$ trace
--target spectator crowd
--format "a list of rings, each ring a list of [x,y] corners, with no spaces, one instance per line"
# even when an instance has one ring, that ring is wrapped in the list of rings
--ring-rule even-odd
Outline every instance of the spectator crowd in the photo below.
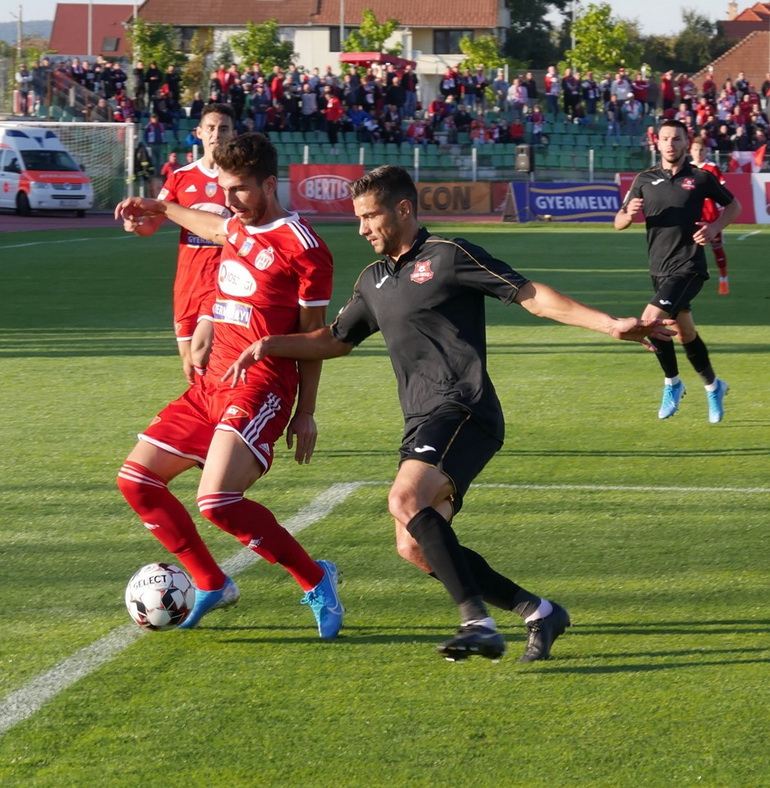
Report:
[[[530,142],[536,145],[548,144],[547,129],[563,123],[602,129],[610,145],[626,134],[651,147],[655,145],[655,123],[666,118],[684,121],[692,138],[701,137],[710,151],[756,150],[767,142],[770,72],[759,87],[749,83],[742,71],[719,86],[709,73],[699,86],[687,74],[668,71],[656,80],[640,72],[597,75],[549,66],[541,85],[530,71],[508,80],[504,70],[446,68],[433,95],[425,99],[425,87],[411,66],[374,65],[364,71],[351,66],[338,74],[332,67],[307,69],[294,65],[264,69],[259,64],[222,66],[209,74],[208,90],[199,92],[183,107],[180,74],[172,64],[162,72],[155,63],[136,62],[127,72],[119,62],[72,60],[53,62],[46,57],[27,68],[23,63],[15,75],[23,112],[36,113],[41,105],[77,107],[78,119],[96,122],[141,123],[144,142],[154,150],[170,143],[191,143],[180,139],[179,119],[198,119],[206,102],[223,102],[232,105],[239,131],[253,130],[279,134],[285,131],[326,134],[333,154],[340,138],[365,143],[379,142],[425,146],[468,138],[475,145]],[[153,156],[158,171],[164,162]]]

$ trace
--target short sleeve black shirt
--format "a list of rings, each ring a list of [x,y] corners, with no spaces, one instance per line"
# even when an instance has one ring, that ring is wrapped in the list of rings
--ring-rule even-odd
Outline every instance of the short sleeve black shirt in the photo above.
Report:
[[[734,197],[712,173],[693,166],[687,161],[680,171],[673,175],[670,171],[659,166],[644,171],[637,175],[627,196],[624,205],[632,198],[640,197],[645,201],[642,209],[646,221],[650,271],[653,276],[669,276],[680,273],[695,272],[707,275],[707,266],[704,248],[693,241],[693,236],[698,230],[698,223],[701,219],[704,200],[708,197],[724,207],[733,202]]]
[[[411,250],[396,260],[387,257],[371,264],[360,274],[352,296],[331,326],[332,335],[340,341],[356,345],[378,330],[382,332],[397,380],[400,403],[407,423],[424,417],[440,405],[452,402],[470,411],[489,432],[502,440],[504,430],[502,410],[486,368],[486,337],[485,296],[492,296],[509,305],[527,280],[504,262],[491,256],[485,250],[462,239],[451,240],[432,235],[422,227]]]

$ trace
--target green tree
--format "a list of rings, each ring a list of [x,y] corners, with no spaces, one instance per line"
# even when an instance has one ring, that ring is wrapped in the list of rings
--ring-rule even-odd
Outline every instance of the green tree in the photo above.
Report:
[[[484,65],[487,70],[504,66],[505,59],[501,53],[500,41],[494,36],[484,35],[475,38],[465,37],[459,40],[459,47],[465,58],[460,64],[460,68],[468,68],[472,69],[479,64]]]
[[[156,63],[161,72],[165,72],[167,67],[172,64],[182,72],[187,63],[187,56],[179,49],[179,35],[177,29],[170,25],[148,23],[140,18],[135,18],[129,24],[129,31],[128,35],[131,45],[137,54],[137,59],[144,61],[147,66],[152,62]]]
[[[568,6],[570,0],[506,0],[506,6],[510,10],[511,22],[504,46],[505,54],[519,62],[525,64],[525,68],[543,68],[559,60],[560,51],[556,44],[557,33],[547,17],[555,11],[564,11]]]
[[[206,60],[213,51],[213,28],[207,27],[196,30],[190,44],[191,53],[182,76],[182,83],[184,90],[183,100],[189,103],[196,91],[202,91],[206,88],[208,81],[208,75],[206,67]]]
[[[343,43],[343,52],[357,52],[361,51],[386,53],[398,56],[402,51],[402,44],[398,43],[392,47],[386,48],[385,43],[399,26],[400,22],[395,19],[389,19],[380,25],[372,9],[364,9],[362,13],[362,21],[360,26],[357,30],[351,31]]]
[[[248,22],[246,32],[231,37],[231,46],[233,51],[248,63],[259,62],[267,74],[276,64],[285,70],[294,61],[297,55],[290,41],[280,41],[277,20],[271,19],[259,24]]]
[[[725,39],[720,28],[706,17],[695,9],[684,8],[682,11],[683,29],[673,40],[673,53],[675,60],[673,67],[680,71],[691,73],[697,71],[723,53],[730,46]]]
[[[612,9],[608,3],[595,4],[591,3],[576,19],[572,28],[575,40],[575,48],[567,50],[564,54],[564,65],[572,67],[582,72],[591,70],[596,73],[613,72],[619,67],[624,66],[629,69],[636,68],[641,61],[641,48],[638,43],[633,43],[627,23],[612,17]]]

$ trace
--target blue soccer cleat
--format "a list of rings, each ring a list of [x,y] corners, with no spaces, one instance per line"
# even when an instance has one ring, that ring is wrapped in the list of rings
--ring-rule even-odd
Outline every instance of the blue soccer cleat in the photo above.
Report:
[[[716,379],[717,387],[714,391],[707,391],[708,411],[708,419],[710,423],[719,423],[722,419],[724,415],[723,400],[729,390],[729,385],[724,381]]]
[[[679,408],[680,403],[686,392],[684,384],[680,381],[674,385],[665,384],[661,405],[658,414],[659,419],[665,419],[669,418],[675,414]]]
[[[188,629],[197,627],[203,616],[216,609],[221,609],[233,606],[237,603],[240,597],[239,589],[232,579],[227,577],[225,583],[221,589],[209,591],[195,590],[195,601],[193,609],[184,622],[176,628],[180,629]]]
[[[323,639],[331,639],[337,636],[343,624],[343,615],[345,611],[338,596],[339,573],[335,564],[329,561],[321,560],[317,562],[324,572],[324,576],[316,587],[306,592],[300,603],[309,605],[317,621],[319,636]]]

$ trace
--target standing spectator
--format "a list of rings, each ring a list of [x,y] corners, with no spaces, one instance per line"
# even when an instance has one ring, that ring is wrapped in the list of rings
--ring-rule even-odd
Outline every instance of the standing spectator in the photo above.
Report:
[[[702,95],[709,104],[715,104],[717,95],[717,86],[711,70],[709,70],[704,80],[702,88]]]
[[[178,155],[174,150],[168,154],[168,158],[167,160],[161,169],[161,176],[166,180],[178,169],[182,166],[180,162],[178,162]]]
[[[581,85],[581,92],[583,100],[585,103],[585,112],[587,117],[593,125],[596,121],[599,93],[599,87],[593,77],[593,72],[587,71]]]
[[[405,105],[406,101],[406,92],[399,77],[394,75],[385,90],[384,103],[387,105],[395,105],[401,113]]]
[[[558,102],[560,90],[560,84],[555,65],[549,65],[545,77],[545,89],[547,105],[547,112],[553,115],[554,121],[557,118],[559,110]]]
[[[532,72],[530,71],[525,74],[524,79],[522,83],[526,90],[527,94],[528,111],[532,111],[538,98],[538,91],[537,84]]]
[[[542,141],[542,133],[544,128],[545,118],[544,114],[542,112],[539,104],[534,104],[532,111],[527,118],[531,124],[532,134],[532,141],[533,145],[540,145]]]
[[[763,108],[766,114],[770,114],[770,72],[768,72],[760,88],[760,92],[763,102]]]
[[[312,91],[309,83],[305,83],[302,88],[302,92],[300,96],[301,108],[301,118],[302,130],[304,134],[315,131],[318,112],[318,99],[317,94]]]
[[[477,112],[485,112],[486,108],[486,90],[489,83],[483,65],[477,65],[475,74],[473,78],[473,93]]]
[[[642,114],[646,112],[647,94],[649,85],[641,72],[636,72],[635,78],[631,83],[631,89],[634,97],[642,106]]]
[[[618,102],[623,105],[628,97],[631,93],[631,86],[623,71],[618,71],[611,86],[611,93],[614,94]]]
[[[520,121],[523,121],[525,108],[528,102],[528,95],[525,87],[520,82],[520,78],[514,78],[513,82],[507,92],[507,103],[510,109],[512,119]]]
[[[646,113],[655,118],[657,114],[657,109],[660,98],[660,85],[651,77],[648,81],[646,107]]]
[[[166,147],[166,132],[165,127],[156,113],[152,113],[149,120],[144,129],[144,140],[149,147],[151,152],[153,169],[158,175],[161,171],[164,163],[164,155]]]
[[[673,110],[676,99],[676,95],[673,78],[673,70],[669,70],[662,75],[660,89],[661,87],[662,107],[664,113],[668,110]]]
[[[427,117],[430,125],[434,132],[442,125],[444,119],[447,115],[446,101],[443,95],[439,94],[431,102],[428,108]]]
[[[32,87],[32,74],[27,68],[26,64],[22,62],[19,66],[18,70],[15,75],[15,79],[19,98],[19,103],[21,114],[26,117],[29,113],[29,97]]]
[[[571,68],[567,67],[561,80],[563,110],[568,120],[572,120],[575,106],[580,99],[580,85]]]
[[[454,95],[457,99],[460,95],[460,91],[457,79],[457,74],[451,67],[447,66],[439,85],[439,91],[445,98],[449,95]]]
[[[228,97],[230,105],[232,106],[235,117],[236,124],[239,124],[242,118],[246,102],[246,95],[240,77],[235,77],[230,84],[228,91]]]
[[[151,102],[162,83],[163,76],[155,61],[152,61],[146,73],[147,95],[148,102]]]
[[[734,83],[734,87],[737,101],[740,101],[745,93],[747,92],[749,84],[744,71],[740,71]]]
[[[326,130],[330,148],[330,153],[337,154],[338,130],[344,113],[341,101],[335,94],[331,86],[325,85],[323,88],[323,97],[325,101],[325,105],[322,111],[325,119]]]
[[[51,75],[51,70],[49,58],[43,58],[42,62],[38,61],[34,62],[31,72],[32,78],[31,84],[33,104],[33,111],[38,112],[41,106],[48,103],[49,82]]]
[[[257,83],[253,92],[250,97],[250,115],[254,121],[254,131],[260,132],[265,130],[267,119],[268,110],[271,104],[269,97],[266,94],[264,84]]]
[[[417,100],[417,86],[419,82],[417,75],[413,70],[411,64],[406,64],[401,82],[405,92],[405,101],[403,109],[403,116],[409,119],[413,118],[416,110]]]
[[[604,108],[607,124],[607,137],[615,137],[615,145],[621,134],[620,129],[621,118],[620,107],[620,103],[617,96],[613,93]]]
[[[202,111],[205,104],[202,98],[202,92],[196,91],[190,105],[188,117],[192,120],[200,120],[202,115]]]
[[[625,131],[627,135],[635,136],[639,134],[641,129],[642,109],[642,105],[640,101],[636,99],[633,92],[624,104]]]
[[[135,106],[139,112],[143,111],[145,107],[146,85],[146,76],[143,61],[138,60],[132,71],[132,92]]]
[[[282,101],[284,96],[284,80],[280,66],[277,65],[273,67],[273,72],[269,86],[271,99],[274,100]]]
[[[697,89],[693,81],[686,73],[681,73],[677,79],[680,101],[686,105],[688,111],[692,112],[693,108],[693,103],[697,94]]]
[[[180,76],[177,72],[174,64],[168,65],[165,77],[165,83],[168,87],[168,91],[173,102],[179,104],[181,100],[181,85]]]

